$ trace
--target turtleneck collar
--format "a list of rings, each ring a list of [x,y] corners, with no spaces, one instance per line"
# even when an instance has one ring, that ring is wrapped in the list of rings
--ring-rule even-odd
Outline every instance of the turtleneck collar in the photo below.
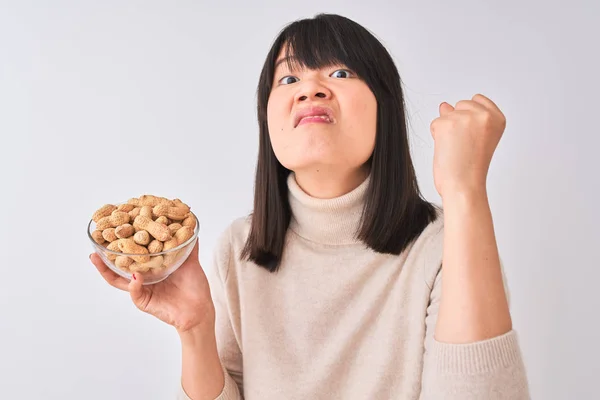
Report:
[[[360,224],[365,198],[366,191],[370,179],[370,175],[357,187],[348,193],[338,197],[329,199],[320,199],[311,196],[301,189],[296,181],[294,172],[290,172],[287,181],[289,199],[292,215],[289,228],[302,237],[311,241],[323,244],[336,245],[354,244],[360,242],[356,237]]]

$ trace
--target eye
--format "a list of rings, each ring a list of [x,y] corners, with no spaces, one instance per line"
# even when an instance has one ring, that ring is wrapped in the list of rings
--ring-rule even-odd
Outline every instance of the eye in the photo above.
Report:
[[[293,83],[295,82],[286,81],[289,79],[298,79],[292,76],[285,76],[279,80],[279,83],[282,84],[286,85],[287,84]]]
[[[332,76],[338,75],[338,77],[340,77],[338,73],[337,75],[338,72],[342,72],[346,74],[347,75],[346,78],[353,76],[353,73],[350,71],[346,69],[338,69],[332,73]]]

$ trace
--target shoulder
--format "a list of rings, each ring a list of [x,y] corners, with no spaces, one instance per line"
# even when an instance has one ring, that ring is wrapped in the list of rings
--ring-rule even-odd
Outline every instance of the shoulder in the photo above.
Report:
[[[244,216],[236,218],[229,222],[223,230],[219,234],[217,241],[217,247],[234,247],[241,242],[244,243],[249,234],[251,225],[251,216]]]
[[[226,280],[229,274],[230,263],[236,258],[238,258],[244,246],[250,230],[250,216],[239,217],[231,221],[219,234],[217,238],[215,248],[213,254],[215,266],[222,280]]]
[[[242,250],[245,245],[247,239],[249,235],[251,226],[251,214],[246,216],[238,217],[231,221],[225,230],[222,234],[222,240],[227,240],[232,250],[238,252]]]
[[[233,220],[218,234],[213,253],[213,265],[223,281],[227,279],[231,262],[238,256],[244,247],[247,238],[250,231],[250,217],[246,216],[237,218]]]

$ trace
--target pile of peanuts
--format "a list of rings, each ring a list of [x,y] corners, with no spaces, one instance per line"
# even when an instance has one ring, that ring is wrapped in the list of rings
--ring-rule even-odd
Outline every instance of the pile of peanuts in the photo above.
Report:
[[[180,251],[156,256],[151,255],[174,248],[184,243],[193,236],[196,225],[196,217],[190,212],[190,207],[178,199],[170,200],[166,198],[150,195],[144,195],[138,198],[129,199],[127,203],[116,206],[111,204],[104,205],[93,214],[92,219],[97,225],[91,235],[94,241],[98,244],[113,252],[134,254],[137,256],[119,256],[106,252],[107,257],[121,270],[129,273],[138,272],[143,273],[150,272],[158,274],[171,266],[177,259]]]

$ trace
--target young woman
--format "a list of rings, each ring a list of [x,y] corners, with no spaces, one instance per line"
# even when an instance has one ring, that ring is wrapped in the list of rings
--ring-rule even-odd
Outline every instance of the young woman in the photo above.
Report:
[[[387,50],[366,29],[341,15],[320,15],[290,24],[278,35],[266,59],[258,84],[258,111],[260,138],[253,214],[234,221],[221,236],[214,256],[215,280],[209,283],[198,260],[198,244],[185,264],[165,281],[145,287],[140,276],[130,282],[113,274],[95,254],[91,259],[108,283],[129,292],[136,306],[176,328],[183,345],[180,399],[259,400],[282,399],[529,399],[526,375],[516,334],[513,328],[486,190],[487,170],[505,127],[505,116],[491,100],[480,94],[454,104],[442,103],[430,130],[435,141],[433,177],[443,203],[441,208],[424,200],[420,194],[409,150],[403,94],[399,74]]]

